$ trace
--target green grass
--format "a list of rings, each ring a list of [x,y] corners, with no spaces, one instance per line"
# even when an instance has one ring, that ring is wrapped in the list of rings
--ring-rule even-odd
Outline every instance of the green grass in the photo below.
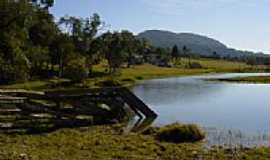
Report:
[[[191,63],[195,62],[200,64],[202,67],[203,68],[214,70],[216,72],[249,72],[259,70],[263,70],[267,69],[267,67],[262,65],[249,65],[243,62],[237,62],[225,60],[219,60],[207,58],[202,58],[198,59],[191,59],[190,61]],[[180,62],[180,68],[182,65],[182,67],[188,64],[189,62],[189,60],[185,58],[182,58]]]
[[[188,159],[195,159],[202,156],[205,160],[220,159],[218,160],[226,159],[228,160],[233,159],[232,151],[225,149],[214,147],[209,150],[205,150],[202,143],[170,143],[158,141],[154,136],[132,133],[126,134],[122,133],[119,125],[115,126],[99,126],[77,129],[63,129],[50,133],[34,135],[6,135],[0,134],[0,159],[19,160],[23,159],[38,160],[54,160],[59,159],[72,160],[76,159],[91,160],[147,160],[145,159],[153,160],[160,159],[165,160]],[[240,149],[237,151],[238,155],[238,159],[268,159],[270,156],[270,148],[259,148],[247,149]]]
[[[208,73],[237,72],[241,72],[262,71],[268,68],[265,66],[252,66],[245,63],[239,62],[235,62],[223,60],[218,60],[205,58],[195,59],[191,59],[191,63],[195,62],[201,65],[203,68],[191,69],[186,67],[189,62],[189,60],[185,58],[182,58],[181,61],[178,61],[176,66],[170,68],[154,66],[154,65],[147,64],[131,66],[130,68],[121,68],[119,72],[113,75],[109,75],[106,71],[107,68],[105,63],[100,64],[93,67],[94,75],[93,77],[83,80],[81,84],[76,84],[72,87],[88,87],[86,88],[98,87],[99,82],[106,80],[117,80],[120,84],[128,86],[135,84],[139,80],[157,78],[179,76],[183,76],[201,74]],[[28,82],[9,85],[4,86],[0,86],[0,88],[20,89],[37,90],[41,90],[48,89],[48,85],[53,82],[50,80],[38,80],[34,81],[30,81]],[[56,81],[55,79],[52,81]]]
[[[51,87],[56,86],[61,83],[69,81],[69,80],[61,78],[51,78],[53,79],[39,80],[34,80],[20,83],[16,83],[8,85],[4,85],[0,86],[1,89],[19,89],[34,90],[38,90],[49,89]]]
[[[38,90],[39,88],[41,89],[47,87],[45,86],[49,84],[49,82],[48,81],[42,80],[37,80],[35,81],[31,81],[22,83],[18,83],[14,84],[1,86],[1,88],[6,89],[21,89],[34,90]]]
[[[270,76],[251,76],[249,77],[241,77],[231,78],[215,79],[213,80],[228,82],[246,83],[266,83],[266,84],[270,83]]]

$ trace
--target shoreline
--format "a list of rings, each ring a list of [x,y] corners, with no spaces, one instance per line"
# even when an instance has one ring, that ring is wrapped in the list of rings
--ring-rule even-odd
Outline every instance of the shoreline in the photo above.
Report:
[[[127,159],[131,160],[156,159],[164,159],[168,160],[183,159],[193,159],[202,158],[207,160],[216,159],[220,159],[229,160],[237,154],[239,159],[251,159],[266,158],[269,156],[270,148],[265,146],[249,148],[243,147],[231,147],[229,146],[225,147],[214,146],[206,148],[202,142],[184,143],[170,143],[157,140],[153,134],[139,134],[135,133],[125,134],[121,133],[121,126],[117,125],[111,126],[101,125],[103,126],[94,126],[86,128],[70,129],[61,129],[54,132],[37,135],[4,135],[0,134],[0,143],[1,145],[0,150],[1,158],[14,160],[21,159],[22,155],[26,159],[38,160],[59,159],[73,160],[74,159]]]
[[[208,80],[211,81],[216,81],[225,82],[232,83],[253,84],[270,84],[270,76],[248,76],[246,77],[227,78],[220,78]]]
[[[227,73],[239,73],[262,72],[267,72],[267,67],[259,66],[253,66],[238,62],[234,62],[221,60],[205,59],[201,59],[197,60],[195,59],[192,61],[197,61],[203,66],[200,68],[196,68],[192,69],[188,68],[182,68],[178,66],[170,67],[161,67],[149,64],[135,65],[128,68],[122,68],[116,73],[112,75],[106,72],[106,65],[102,64],[94,66],[93,69],[92,77],[85,79],[79,83],[74,83],[69,86],[61,86],[61,83],[69,81],[66,79],[62,78],[40,79],[35,79],[24,82],[15,82],[8,85],[0,85],[0,88],[15,89],[22,89],[42,91],[43,90],[54,90],[58,88],[64,89],[73,88],[93,88],[100,87],[99,84],[100,82],[110,80],[115,80],[121,84],[129,87],[135,85],[141,80],[145,80],[165,78],[198,75],[210,74]]]

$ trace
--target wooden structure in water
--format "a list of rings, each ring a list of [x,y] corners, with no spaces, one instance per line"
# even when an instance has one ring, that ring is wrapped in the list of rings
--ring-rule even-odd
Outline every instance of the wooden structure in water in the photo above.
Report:
[[[37,92],[21,90],[0,90],[0,131],[9,132],[25,131],[26,132],[36,130],[34,131],[53,130],[64,127],[73,127],[88,126],[92,124],[98,124],[111,123],[122,118],[125,113],[126,109],[130,109],[137,115],[142,118],[144,117],[152,119],[156,119],[157,114],[153,111],[141,100],[125,87],[107,87],[106,88],[90,89],[77,89],[42,92]]]

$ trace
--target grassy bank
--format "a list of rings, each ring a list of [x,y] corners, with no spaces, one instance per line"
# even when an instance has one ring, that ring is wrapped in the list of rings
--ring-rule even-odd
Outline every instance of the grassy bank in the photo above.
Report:
[[[120,72],[113,74],[115,75],[110,75],[106,73],[106,67],[99,65],[94,67],[94,77],[86,79],[81,82],[69,87],[81,87],[85,88],[99,87],[99,82],[106,80],[117,80],[120,84],[125,85],[132,85],[136,83],[136,81],[140,80],[156,78],[176,76],[182,76],[200,74],[214,72],[213,70],[209,69],[192,69],[172,68],[160,67],[148,64],[140,65],[133,66],[129,68],[121,68]],[[27,82],[21,83],[16,83],[8,85],[4,85],[0,86],[0,88],[7,89],[21,89],[34,90],[38,90],[55,89],[50,87],[53,83],[56,87],[58,82],[59,84],[64,80],[55,78],[56,79],[42,80],[35,80]]]
[[[270,82],[270,76],[252,76],[248,77],[244,77],[228,78],[216,79],[214,80],[228,82],[245,83],[262,83],[269,84]]]
[[[112,79],[116,80],[124,85],[132,85],[139,80],[156,78],[178,76],[183,76],[200,74],[209,73],[215,73],[238,72],[251,72],[262,71],[268,68],[265,66],[253,66],[240,62],[235,62],[223,60],[218,60],[212,59],[203,58],[199,59],[193,59],[189,60],[187,59],[183,59],[174,67],[160,67],[148,64],[138,65],[132,66],[129,68],[121,68],[119,72],[113,75],[109,75],[106,70],[107,70],[106,64],[97,65],[93,67],[93,77],[83,80],[82,83],[73,85],[68,87],[98,87],[100,82],[105,80]],[[23,83],[17,83],[9,85],[0,86],[0,88],[21,89],[36,90],[53,89],[57,88],[57,84],[66,80],[54,78],[56,79],[44,80],[36,80]],[[190,63],[199,63],[201,67],[192,69],[185,67]],[[67,88],[67,86],[63,86],[61,87]],[[52,85],[54,87],[48,87]]]
[[[23,159],[36,160],[52,160],[59,159],[72,160],[76,159],[103,160],[147,160],[145,159],[153,160],[160,159],[164,160],[191,159],[202,158],[207,160],[218,159],[220,160],[225,159],[268,159],[270,156],[270,148],[239,149],[237,152],[227,149],[223,149],[214,147],[209,150],[205,150],[202,142],[194,143],[173,143],[161,142],[152,135],[134,134],[136,133],[124,134],[122,133],[119,126],[97,126],[99,127],[94,127],[78,129],[63,129],[50,133],[35,135],[0,135],[0,159],[19,160]]]

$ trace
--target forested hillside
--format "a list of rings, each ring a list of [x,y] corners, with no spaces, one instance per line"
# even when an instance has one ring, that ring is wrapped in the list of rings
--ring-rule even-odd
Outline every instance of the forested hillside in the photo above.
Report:
[[[222,43],[214,39],[204,36],[191,33],[179,33],[179,34],[167,31],[157,30],[149,30],[138,34],[138,38],[148,40],[156,47],[171,48],[175,45],[176,45],[180,48],[186,46],[186,47],[191,49],[194,53],[205,56],[211,56],[214,54],[216,54],[222,57],[235,57],[252,56],[256,56],[261,57],[266,56],[268,55],[257,54],[253,52],[236,50],[228,47]]]

